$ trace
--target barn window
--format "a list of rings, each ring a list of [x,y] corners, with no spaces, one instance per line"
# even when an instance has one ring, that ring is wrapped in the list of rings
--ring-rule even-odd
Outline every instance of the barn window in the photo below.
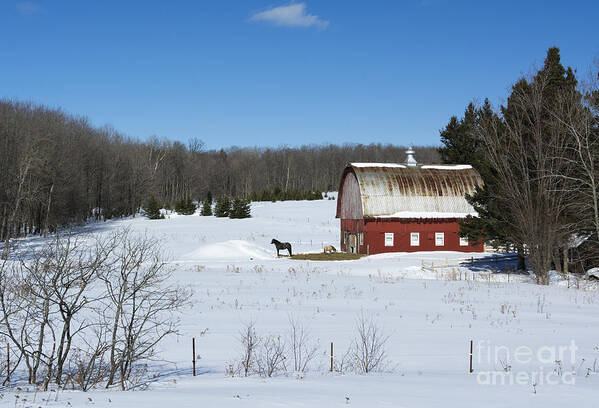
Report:
[[[460,246],[468,246],[469,244],[468,238],[466,237],[460,237]]]
[[[363,245],[364,243],[364,233],[359,233],[359,245]]]
[[[417,233],[411,233],[410,236],[410,245],[413,246],[419,246],[419,233],[415,232]]]
[[[436,232],[438,233],[435,233],[435,245],[438,246],[444,246],[444,233],[440,232]]]
[[[389,247],[390,246],[392,247],[394,244],[394,233],[385,233],[384,238],[385,236],[385,246]]]

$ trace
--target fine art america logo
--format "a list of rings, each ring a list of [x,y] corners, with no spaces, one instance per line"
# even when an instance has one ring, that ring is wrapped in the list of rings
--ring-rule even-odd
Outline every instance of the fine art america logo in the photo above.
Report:
[[[560,383],[571,385],[575,385],[575,372],[563,367],[574,367],[576,363],[576,352],[578,348],[572,339],[569,345],[550,346],[546,345],[535,348],[527,346],[520,346],[513,348],[501,345],[494,345],[488,340],[477,341],[474,353],[478,367],[496,367],[491,371],[476,371],[476,381],[482,385],[531,385],[536,389],[536,385],[555,385]]]

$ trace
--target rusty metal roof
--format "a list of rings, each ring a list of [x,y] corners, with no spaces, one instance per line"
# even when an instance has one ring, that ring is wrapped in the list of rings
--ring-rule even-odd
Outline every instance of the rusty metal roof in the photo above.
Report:
[[[394,164],[384,165],[375,162],[370,166],[366,163],[355,163],[347,166],[343,176],[347,177],[354,173],[359,185],[363,213],[364,218],[375,217],[420,218],[461,218],[469,214],[476,215],[474,208],[466,201],[465,195],[474,193],[475,187],[483,184],[480,174],[470,166],[465,165],[453,166],[428,166],[408,167]]]

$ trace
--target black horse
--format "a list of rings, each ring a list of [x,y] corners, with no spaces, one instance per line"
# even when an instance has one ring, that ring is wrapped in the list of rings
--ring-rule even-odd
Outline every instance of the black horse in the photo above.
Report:
[[[275,244],[277,251],[277,256],[280,256],[279,253],[280,250],[288,250],[289,254],[289,256],[292,256],[292,248],[290,243],[286,242],[281,242],[275,239],[272,239],[271,244]]]

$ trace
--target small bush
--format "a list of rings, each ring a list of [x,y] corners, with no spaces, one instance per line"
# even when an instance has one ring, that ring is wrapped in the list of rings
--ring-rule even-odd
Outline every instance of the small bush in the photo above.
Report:
[[[275,335],[269,335],[262,338],[258,352],[256,363],[259,374],[264,377],[271,377],[276,374],[286,371],[286,365],[285,365],[287,349],[285,341],[281,336]]]

